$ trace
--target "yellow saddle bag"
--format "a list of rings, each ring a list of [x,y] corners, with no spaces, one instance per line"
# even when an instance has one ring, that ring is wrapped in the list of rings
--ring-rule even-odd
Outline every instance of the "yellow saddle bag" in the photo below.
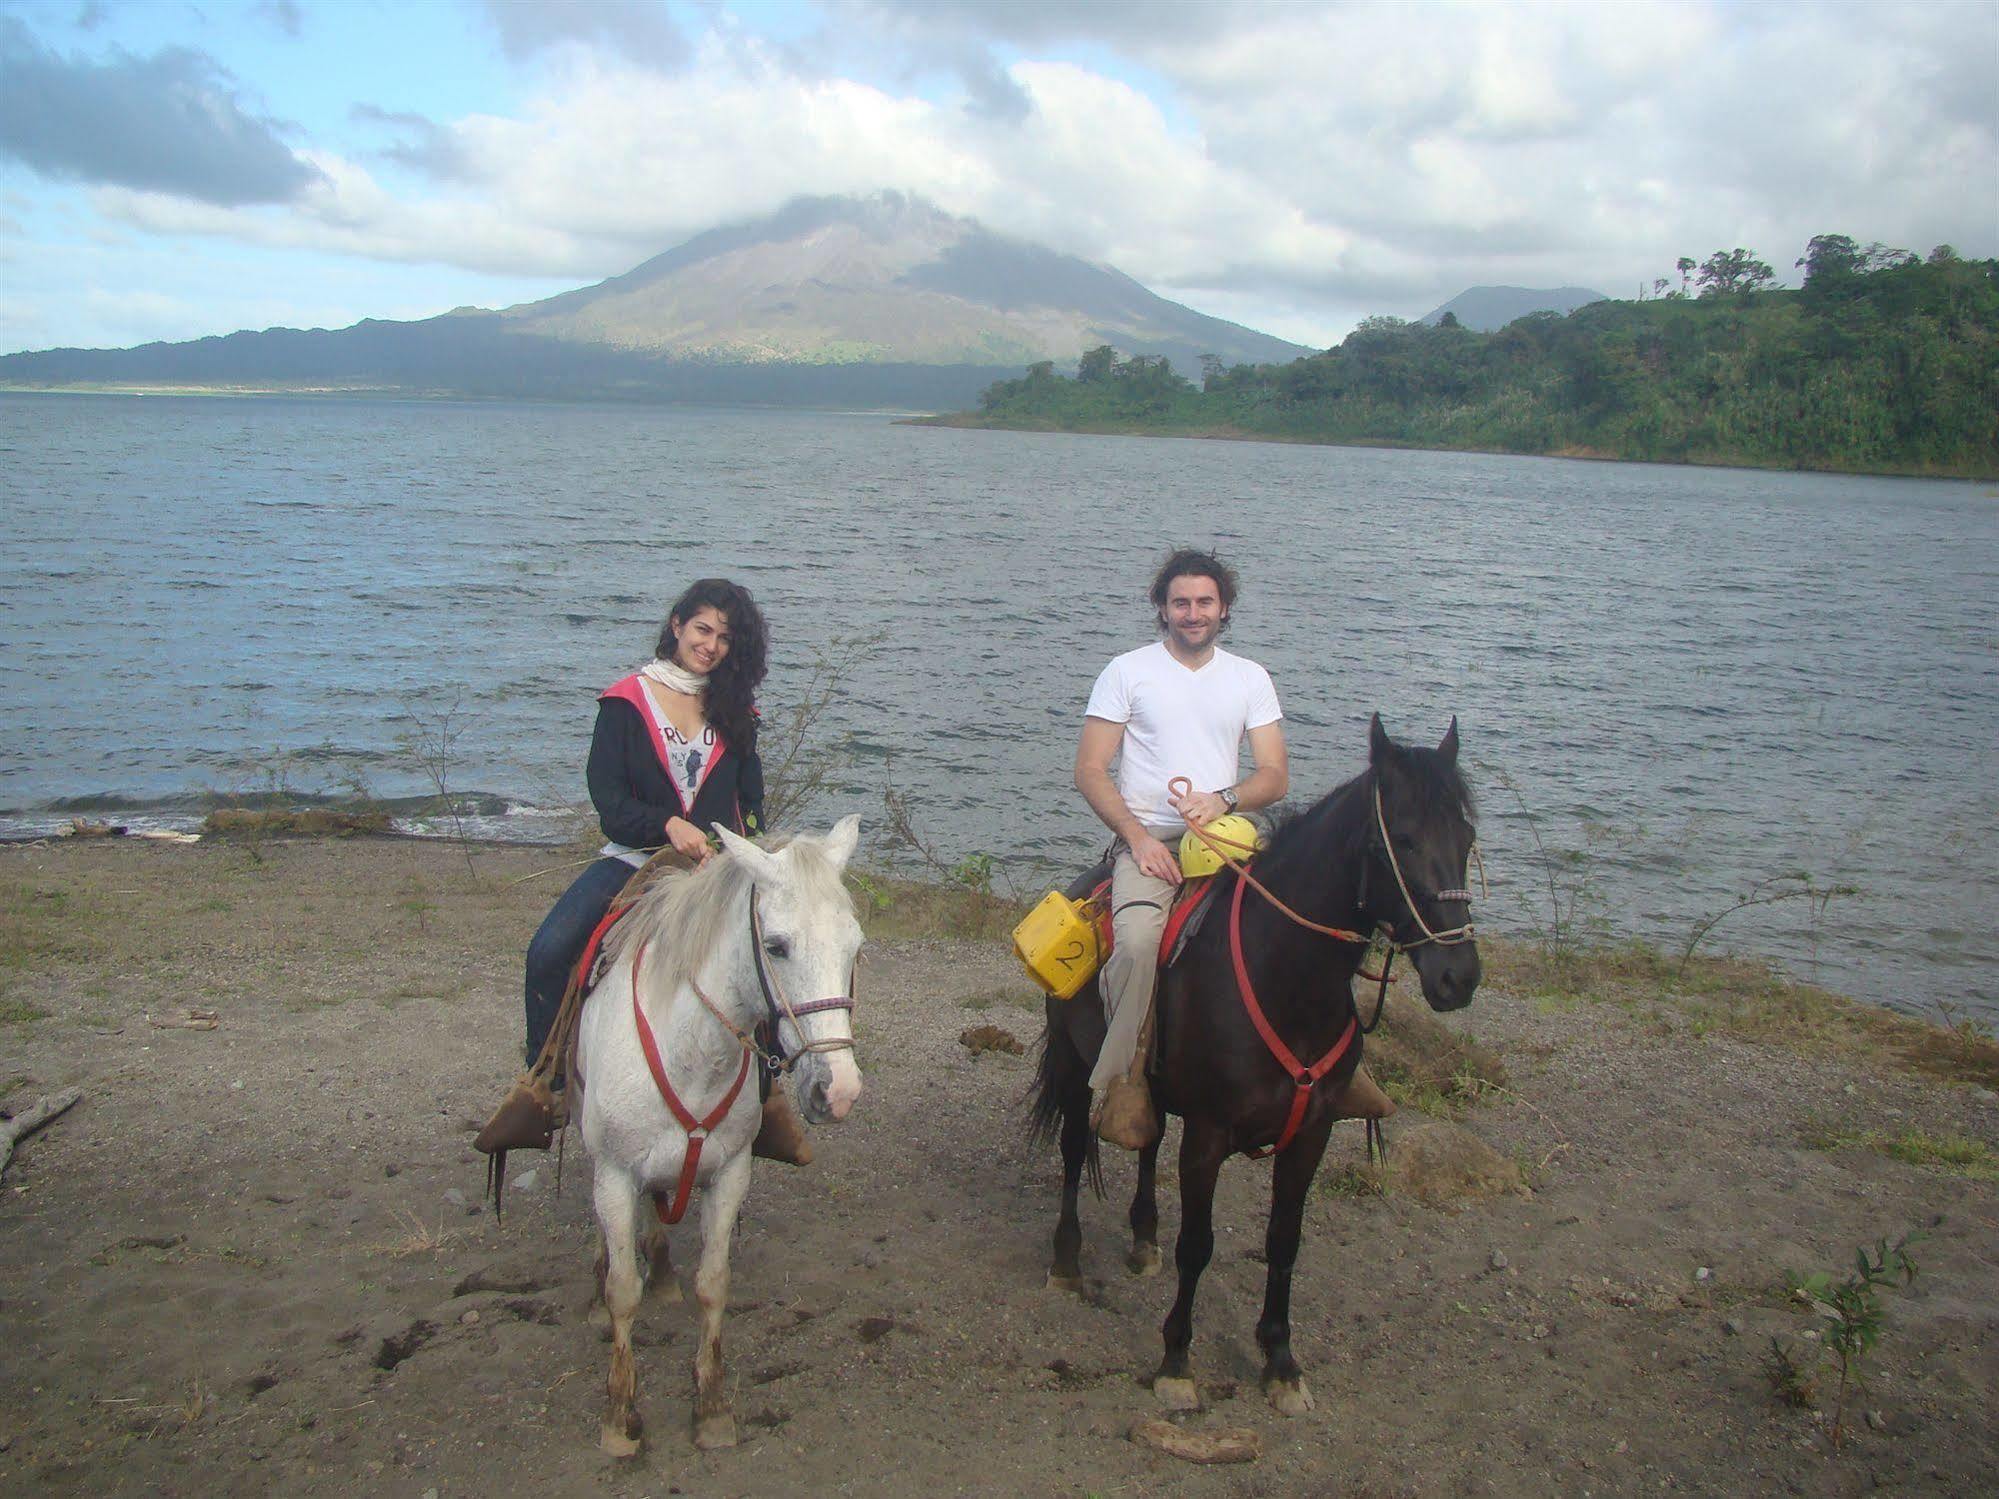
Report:
[[[1071,998],[1098,969],[1103,959],[1103,946],[1099,933],[1099,913],[1093,901],[1077,901],[1058,891],[1049,891],[1013,931],[1014,952],[1037,984],[1053,997],[1064,1000]]]

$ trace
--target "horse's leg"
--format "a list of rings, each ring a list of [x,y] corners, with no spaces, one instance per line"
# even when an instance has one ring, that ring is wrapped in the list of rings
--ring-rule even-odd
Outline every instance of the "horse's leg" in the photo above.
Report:
[[[701,1323],[695,1361],[696,1399],[694,1418],[694,1443],[703,1450],[735,1446],[737,1439],[736,1423],[731,1410],[721,1348],[721,1327],[729,1290],[731,1241],[739,1210],[750,1181],[751,1152],[746,1148],[728,1162],[706,1189],[702,1208],[703,1244],[695,1285]]]
[[[1331,1116],[1315,1125],[1306,1127],[1276,1159],[1273,1175],[1272,1202],[1266,1233],[1266,1292],[1255,1336],[1265,1355],[1262,1383],[1268,1400],[1280,1413],[1295,1416],[1312,1410],[1314,1403],[1290,1347],[1290,1292],[1300,1239],[1305,1203],[1329,1136]]]
[[[1063,1180],[1060,1213],[1053,1243],[1053,1258],[1046,1282],[1048,1288],[1074,1292],[1082,1289],[1084,1283],[1080,1265],[1081,1234],[1079,1212],[1079,1189],[1091,1142],[1088,1119],[1090,1099],[1086,1072],[1078,1061],[1063,1081],[1060,1099],[1061,1118],[1060,1143],[1063,1166]],[[1051,1032],[1048,1045],[1067,1044],[1066,1038]]]
[[[640,1450],[642,1426],[635,1404],[637,1382],[630,1334],[642,1291],[636,1253],[638,1193],[624,1172],[612,1165],[600,1165],[595,1173],[594,1202],[602,1238],[604,1271],[603,1299],[610,1318],[612,1346],[606,1412],[600,1430],[600,1444],[606,1452],[619,1457],[633,1456]]]
[[[668,1303],[676,1303],[682,1299],[680,1288],[672,1269],[668,1231],[664,1224],[655,1224],[646,1234],[642,1251],[646,1260],[645,1283],[646,1294],[654,1299]]]
[[[1176,1243],[1177,1297],[1162,1327],[1163,1357],[1153,1383],[1155,1397],[1169,1409],[1195,1409],[1200,1401],[1189,1363],[1193,1304],[1199,1279],[1211,1258],[1213,1249],[1212,1208],[1217,1178],[1230,1150],[1225,1130],[1208,1121],[1184,1117],[1180,1155],[1181,1225]]]
[[[590,1325],[608,1330],[610,1322],[606,1301],[605,1287],[608,1270],[608,1252],[601,1238],[593,1266],[593,1293],[587,1314]]]
[[[1161,1255],[1157,1243],[1158,1213],[1156,1197],[1156,1167],[1160,1141],[1156,1138],[1139,1151],[1137,1184],[1129,1215],[1133,1244],[1126,1264],[1133,1275],[1144,1277],[1158,1275],[1161,1265]]]

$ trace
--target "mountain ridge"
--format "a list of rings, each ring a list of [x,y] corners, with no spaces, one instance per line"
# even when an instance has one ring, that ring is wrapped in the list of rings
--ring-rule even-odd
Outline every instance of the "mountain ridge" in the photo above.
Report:
[[[1117,269],[1013,239],[898,192],[864,198],[799,198],[761,219],[711,229],[604,281],[495,311],[470,307],[408,322],[368,319],[334,330],[266,329],[121,350],[48,350],[0,356],[0,385],[41,387],[79,384],[346,385],[393,393],[445,395],[841,403],[843,390],[867,404],[946,406],[973,400],[984,385],[1046,359],[1065,366],[1101,343],[1193,368],[1208,353],[1229,364],[1287,362],[1310,350],[1162,299]]]
[[[1545,311],[1565,315],[1583,306],[1610,299],[1601,293],[1580,286],[1543,289],[1503,286],[1472,286],[1423,316],[1418,322],[1436,326],[1447,312],[1456,317],[1460,325],[1481,332],[1494,332],[1523,316]]]

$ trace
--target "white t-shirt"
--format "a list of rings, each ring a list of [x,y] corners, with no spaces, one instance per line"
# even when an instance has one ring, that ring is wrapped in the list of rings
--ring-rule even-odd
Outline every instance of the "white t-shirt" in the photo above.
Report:
[[[1124,725],[1117,784],[1120,794],[1136,818],[1149,829],[1180,827],[1183,822],[1167,800],[1167,782],[1177,776],[1187,776],[1195,791],[1217,791],[1238,781],[1241,747],[1247,731],[1282,719],[1274,686],[1264,667],[1218,648],[1197,672],[1180,664],[1161,641],[1116,657],[1100,674],[1090,695],[1085,715]]]

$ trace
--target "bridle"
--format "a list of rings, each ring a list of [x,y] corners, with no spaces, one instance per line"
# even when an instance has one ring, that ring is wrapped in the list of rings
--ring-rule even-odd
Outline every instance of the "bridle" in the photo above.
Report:
[[[858,964],[850,972],[848,993],[793,1005],[777,975],[768,966],[757,891],[751,888],[749,916],[753,964],[763,1002],[770,1045],[760,1042],[755,1031],[739,1027],[693,978],[688,981],[697,998],[748,1053],[754,1053],[771,1082],[790,1073],[805,1054],[854,1049],[852,1036],[805,1041],[794,1054],[783,1044],[781,1019],[789,1017],[803,1042],[802,1017],[838,1009],[854,1012],[857,1004],[853,994]]]
[[[1395,879],[1406,909],[1423,936],[1416,941],[1404,941],[1390,934],[1394,950],[1404,953],[1428,943],[1449,946],[1475,941],[1476,928],[1470,920],[1442,931],[1434,930],[1425,920],[1397,859],[1387,825],[1378,775],[1372,787],[1372,799],[1381,850]],[[1453,888],[1435,891],[1430,898],[1436,903],[1459,901],[1469,905],[1473,897],[1470,888]],[[1483,899],[1485,892],[1485,876],[1482,858],[1475,837],[1467,849],[1467,868],[1477,867]]]
[[[765,1008],[771,1045],[761,1045],[754,1032],[736,1025],[690,975],[688,983],[698,999],[734,1037],[743,1051],[735,1078],[719,1103],[704,1116],[696,1116],[673,1088],[639,998],[638,978],[646,950],[642,942],[631,966],[631,1006],[641,1049],[661,1099],[689,1138],[679,1177],[670,1201],[664,1192],[653,1193],[656,1213],[663,1223],[678,1224],[689,1201],[706,1137],[729,1115],[746,1081],[752,1053],[772,1081],[791,1072],[804,1054],[854,1048],[852,1036],[805,1041],[801,1017],[837,1009],[852,1012],[855,1008],[853,972],[849,979],[849,992],[794,1006],[779,979],[767,964],[757,893],[752,887],[749,910],[753,962]],[[788,1054],[782,1039],[781,1017],[790,1017],[802,1043],[797,1052]]]

